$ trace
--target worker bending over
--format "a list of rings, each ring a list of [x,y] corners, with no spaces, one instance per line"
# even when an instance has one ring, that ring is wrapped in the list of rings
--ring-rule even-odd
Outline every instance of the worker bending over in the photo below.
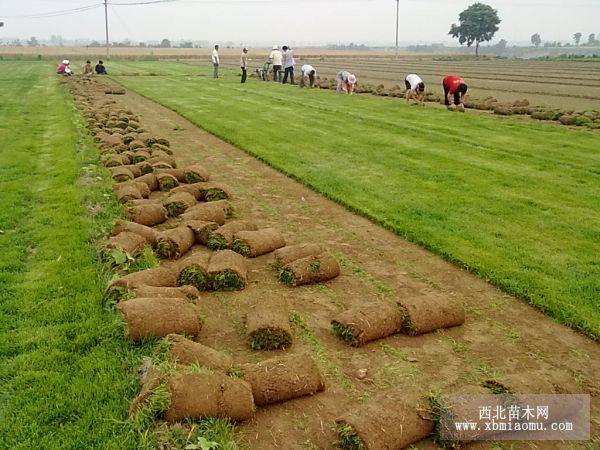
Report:
[[[70,64],[69,60],[63,60],[58,66],[56,69],[56,74],[67,76],[68,76],[72,75],[72,71],[70,68]]]
[[[443,80],[443,86],[445,97],[445,105],[452,109],[456,107],[460,110],[464,112],[464,102],[468,87],[464,82],[460,76],[454,75],[448,75]]]
[[[314,87],[316,75],[316,71],[313,66],[309,65],[310,64],[306,64],[301,67],[301,79],[300,86],[301,88],[307,86],[310,88]]]
[[[357,80],[355,75],[347,71],[342,70],[338,73],[336,77],[337,82],[336,93],[344,92],[352,95],[354,92],[354,90]]]
[[[425,85],[422,79],[416,74],[408,74],[405,79],[406,92],[405,96],[408,103],[411,99],[415,99],[418,102],[422,104],[424,100],[425,89]]]

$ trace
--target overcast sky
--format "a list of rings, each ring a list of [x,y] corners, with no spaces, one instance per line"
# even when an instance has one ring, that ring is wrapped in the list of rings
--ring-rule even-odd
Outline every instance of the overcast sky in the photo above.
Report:
[[[126,6],[121,4],[147,0],[109,0],[109,18],[112,40],[157,40],[165,37],[173,40],[184,39],[242,43],[260,42],[317,43],[348,42],[393,43],[395,33],[395,0],[182,0],[152,5]],[[494,41],[504,38],[510,42],[528,41],[532,33],[539,32],[544,40],[571,40],[574,33],[580,30],[586,38],[591,33],[600,34],[600,0],[483,0],[499,11],[502,23]],[[65,39],[82,38],[102,40],[104,36],[104,15],[103,6],[72,14],[41,18],[24,16],[98,5],[104,0],[0,0],[0,20],[5,21],[5,27],[0,29],[0,37],[47,38],[53,34],[61,34]],[[452,23],[456,21],[460,12],[475,0],[400,0],[400,41],[404,43],[437,42],[449,41],[448,31]]]

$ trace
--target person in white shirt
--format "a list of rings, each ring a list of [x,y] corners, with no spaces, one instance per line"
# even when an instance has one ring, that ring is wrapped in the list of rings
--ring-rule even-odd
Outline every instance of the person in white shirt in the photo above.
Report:
[[[284,77],[282,82],[284,85],[287,81],[289,75],[290,78],[290,82],[293,86],[294,82],[294,70],[295,62],[292,49],[287,46],[283,46],[283,67],[285,72]]]
[[[405,96],[408,103],[412,99],[416,99],[416,102],[423,103],[425,91],[425,85],[422,79],[416,74],[408,74],[405,79],[406,92]]]
[[[300,84],[300,88],[307,86],[310,88],[314,87],[315,80],[316,76],[316,71],[313,66],[309,65],[310,64],[306,64],[301,67],[301,76],[302,76]]]
[[[220,63],[218,51],[219,49],[219,45],[215,45],[212,53],[213,73],[213,78],[217,79],[219,74],[219,65]]]
[[[355,75],[347,71],[343,70],[338,73],[336,77],[337,82],[336,93],[340,93],[343,92],[347,93],[351,95],[354,93],[354,90],[357,80]]]
[[[242,51],[242,53],[240,61],[240,65],[242,72],[241,82],[242,84],[246,82],[247,76],[247,66],[248,58],[247,54],[248,52],[248,48],[244,47]]]
[[[278,46],[276,45],[272,47],[272,51],[269,57],[269,61],[271,62],[273,66],[272,71],[273,69],[273,76],[275,82],[280,81],[279,73],[282,69],[283,63],[283,55]]]

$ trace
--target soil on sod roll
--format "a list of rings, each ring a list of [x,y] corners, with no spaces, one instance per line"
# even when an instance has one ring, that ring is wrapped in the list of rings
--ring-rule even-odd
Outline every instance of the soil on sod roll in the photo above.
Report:
[[[212,254],[208,267],[208,274],[210,278],[211,286],[213,290],[221,291],[240,290],[244,289],[247,283],[247,268],[245,259],[240,255],[230,250],[219,250]]]
[[[160,234],[158,231],[148,226],[142,225],[138,223],[127,221],[121,220],[116,220],[113,235],[117,235],[124,232],[129,232],[137,234],[143,237],[146,241],[154,246],[158,242],[158,238]]]
[[[224,210],[220,205],[216,205],[214,201],[210,203],[202,203],[188,209],[185,213],[180,216],[184,221],[196,220],[208,222],[214,222],[220,225],[224,224],[226,220],[226,214]]]
[[[143,204],[139,204],[127,207],[125,213],[128,218],[133,222],[147,226],[152,226],[164,223],[167,219],[167,210],[160,204],[149,201],[145,201]]]
[[[400,308],[404,313],[404,330],[407,334],[416,335],[433,331],[442,328],[447,328],[462,325],[465,320],[465,311],[463,305],[459,302],[455,300],[434,295],[404,299],[398,302]]]
[[[207,291],[210,287],[210,278],[208,272],[208,265],[209,255],[198,253],[184,259],[178,264],[179,272],[177,282],[179,286],[189,285],[193,286],[200,291]]]
[[[105,246],[108,249],[117,249],[122,251],[131,256],[137,256],[148,242],[143,236],[129,231],[124,231],[112,237],[107,242]]]
[[[320,255],[314,256],[310,256],[296,260],[285,265],[280,274],[280,280],[284,283],[291,286],[296,286],[327,281],[340,275],[340,265],[334,257],[327,253],[321,253]]]
[[[163,205],[166,209],[169,216],[174,217],[178,216],[182,214],[189,208],[196,204],[196,198],[192,195],[188,193],[184,192],[180,192],[169,196],[163,203]]]
[[[137,182],[141,182],[147,185],[150,191],[155,191],[159,190],[159,184],[155,174],[153,173],[148,173],[146,174],[141,176],[137,178],[136,179]]]
[[[135,199],[142,199],[143,197],[141,191],[134,185],[130,184],[122,187],[118,190],[116,195],[119,202],[123,204]]]
[[[133,187],[138,190],[142,197],[143,198],[148,198],[151,192],[147,184],[139,181],[139,178],[137,178],[133,181],[128,181],[120,183],[115,184],[113,187],[114,192],[118,195],[119,191],[126,187]]]
[[[278,249],[274,252],[274,265],[276,269],[280,270],[287,264],[300,259],[321,254],[322,250],[320,246],[316,244],[308,243],[310,244],[301,244],[289,246]]]
[[[197,200],[204,200],[202,191],[200,185],[203,183],[196,183],[194,184],[183,184],[171,190],[171,194],[175,194],[179,193],[184,192],[191,194]]]
[[[175,177],[179,183],[186,183],[186,179],[184,169],[168,168],[166,169],[156,169],[155,173],[166,173],[171,175]]]
[[[257,305],[248,312],[246,318],[246,331],[248,338],[250,348],[254,350],[281,350],[286,349],[292,345],[292,334],[289,322],[289,313],[286,306],[276,302],[265,302]]]
[[[110,303],[116,303],[125,297],[129,291],[141,286],[166,287],[176,287],[177,275],[176,271],[162,267],[149,269],[131,273],[111,282],[106,291],[106,297]]]
[[[219,227],[219,226],[216,222],[199,220],[186,220],[182,225],[188,226],[194,233],[195,238],[195,242],[199,244],[206,245],[211,233]]]
[[[304,354],[271,359],[255,364],[245,364],[240,366],[239,370],[243,379],[249,382],[252,388],[255,404],[259,406],[276,403],[314,394],[324,390],[325,386],[318,368],[312,358]]]
[[[211,202],[226,199],[230,199],[231,195],[229,189],[222,185],[213,183],[205,183],[202,187],[202,191],[203,199],[208,202]]]
[[[134,287],[133,291],[136,297],[147,298],[178,298],[194,300],[200,297],[200,293],[196,287],[188,285],[177,287],[165,287],[143,286]]]
[[[162,232],[158,240],[156,251],[158,256],[165,259],[178,259],[190,249],[194,245],[195,239],[194,232],[188,227],[184,225],[171,229]]]
[[[225,249],[230,248],[233,243],[235,233],[242,231],[254,231],[258,229],[257,225],[253,222],[244,220],[236,220],[225,224],[210,234],[207,244],[208,248],[212,250]]]
[[[201,332],[202,322],[196,306],[187,299],[177,298],[136,298],[119,303],[116,307],[126,321],[127,337],[134,342],[144,338],[164,337],[170,334],[184,334],[195,337]]]
[[[247,257],[257,257],[271,252],[277,249],[285,246],[285,240],[282,234],[277,229],[271,228],[267,228],[256,231],[242,231],[235,233],[234,242],[232,246],[233,250]]]
[[[188,339],[183,336],[176,334],[171,334],[166,337],[169,345],[169,354],[171,359],[178,364],[187,365],[194,365],[203,366],[215,371],[220,371],[224,372],[231,368],[233,364],[233,359],[229,355]]]
[[[434,431],[434,422],[425,418],[426,404],[412,395],[407,395],[406,389],[396,389],[370,400],[366,403],[360,404],[336,420],[339,439],[338,444],[342,449],[355,450],[359,449],[370,450],[400,450],[427,437]]]
[[[120,166],[113,168],[109,168],[113,179],[117,182],[123,182],[133,180],[135,177],[131,170],[124,166]]]
[[[124,155],[116,154],[118,155],[113,155],[107,158],[104,162],[105,167],[115,167],[124,165],[128,165],[130,162],[129,158],[125,155]]]
[[[198,373],[194,374],[180,374],[169,378],[168,387],[170,395],[170,404],[168,409],[165,413],[165,419],[171,423],[181,421],[185,419],[222,418],[237,422],[251,419],[254,412],[254,405],[251,387],[247,382],[237,378],[233,378],[220,374],[207,374]]]
[[[201,182],[205,182],[209,181],[210,176],[208,171],[203,167],[199,165],[192,165],[184,168],[186,181],[191,184]]]
[[[157,173],[156,177],[158,181],[159,189],[164,192],[170,191],[170,190],[179,185],[178,180],[173,175],[166,173]]]
[[[176,160],[172,156],[160,151],[153,153],[153,155],[148,161],[151,165],[158,168],[173,169],[177,167]]]
[[[358,347],[368,342],[396,334],[402,331],[404,315],[401,309],[396,304],[389,302],[376,302],[369,304],[356,306],[340,314],[331,321],[333,332],[344,341],[350,345]]]

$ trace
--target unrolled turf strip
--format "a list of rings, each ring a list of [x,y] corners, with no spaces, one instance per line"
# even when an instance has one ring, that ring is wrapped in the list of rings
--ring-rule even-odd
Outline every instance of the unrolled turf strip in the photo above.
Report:
[[[169,354],[171,359],[178,364],[186,365],[190,365],[194,364],[199,366],[203,366],[215,371],[226,371],[232,367],[233,363],[231,356],[177,334],[169,334],[166,338],[169,345]]]
[[[334,333],[350,345],[355,346],[360,346],[371,341],[402,332],[404,315],[401,309],[394,302],[377,302],[356,306],[340,314],[331,321]]]

